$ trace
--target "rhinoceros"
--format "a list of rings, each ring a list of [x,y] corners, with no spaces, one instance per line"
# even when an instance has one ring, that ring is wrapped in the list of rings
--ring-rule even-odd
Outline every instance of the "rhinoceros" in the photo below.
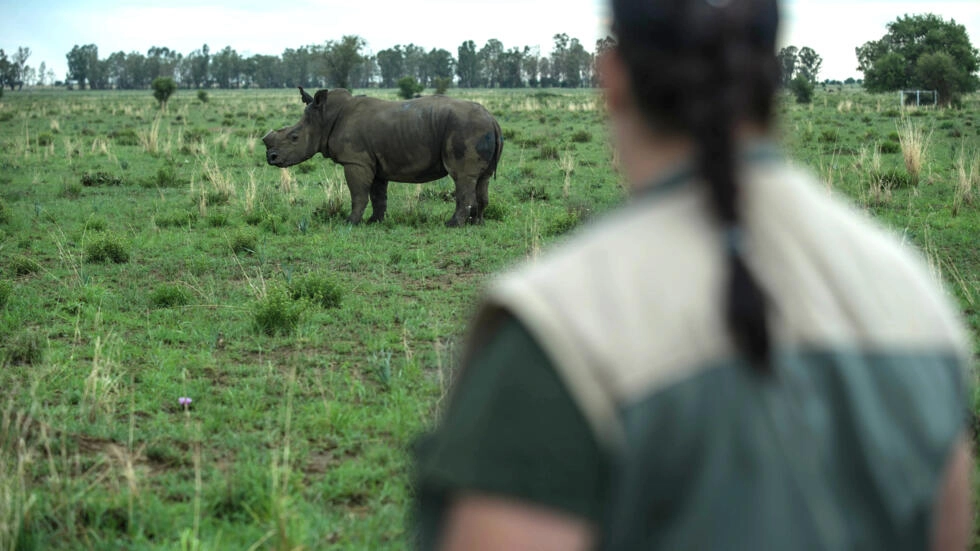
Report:
[[[351,212],[346,221],[355,225],[361,221],[369,199],[372,205],[372,214],[368,222],[382,222],[386,213],[388,181],[424,183],[449,175],[454,181],[456,209],[446,226],[459,226],[465,223],[482,223],[484,211],[488,204],[489,179],[495,174],[503,145],[501,129],[494,117],[482,106],[476,103],[442,96],[432,96],[404,101],[388,101],[362,96],[353,97],[347,89],[319,90],[312,96],[300,87],[301,100],[307,105],[301,119],[296,125],[269,132],[263,138],[268,164],[280,167],[287,167],[306,161],[318,153],[342,165],[351,197]]]

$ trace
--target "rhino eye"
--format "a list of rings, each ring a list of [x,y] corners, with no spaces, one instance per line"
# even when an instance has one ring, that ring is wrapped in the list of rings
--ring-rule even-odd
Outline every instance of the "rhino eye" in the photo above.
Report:
[[[295,134],[289,134],[289,139],[294,142],[298,141],[299,137],[298,134],[293,133]]]

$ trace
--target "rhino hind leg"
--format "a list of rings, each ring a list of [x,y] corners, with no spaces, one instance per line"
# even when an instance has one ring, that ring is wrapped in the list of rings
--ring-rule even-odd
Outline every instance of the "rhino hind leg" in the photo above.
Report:
[[[347,220],[348,223],[355,225],[361,222],[371,194],[371,190],[374,179],[373,171],[369,169],[357,166],[349,165],[345,167],[345,176],[351,197],[351,212]]]
[[[367,223],[375,223],[383,221],[386,213],[387,205],[387,197],[388,181],[376,177],[370,188],[370,200],[372,208],[372,214]]]
[[[455,180],[455,190],[456,209],[452,217],[446,224],[447,227],[456,227],[461,226],[470,221],[477,208],[476,201],[476,178],[462,176],[458,176]]]
[[[478,225],[483,223],[484,219],[484,212],[489,203],[489,196],[488,192],[490,176],[486,175],[487,176],[481,176],[476,185],[476,207],[471,214],[471,222]]]

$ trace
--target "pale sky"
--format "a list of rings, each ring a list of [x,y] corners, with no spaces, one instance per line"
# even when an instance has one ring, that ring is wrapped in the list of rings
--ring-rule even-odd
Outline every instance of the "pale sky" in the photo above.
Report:
[[[117,51],[146,53],[151,46],[164,46],[186,55],[207,43],[213,53],[229,45],[245,57],[255,54],[281,55],[283,50],[355,34],[365,38],[372,53],[399,44],[414,43],[427,49],[444,48],[456,55],[457,48],[464,40],[474,40],[479,48],[490,38],[498,38],[506,47],[538,46],[543,55],[551,51],[553,35],[563,32],[578,39],[592,52],[596,39],[604,35],[606,0],[355,0],[323,2],[312,0],[219,0],[156,0],[0,0],[0,47],[10,55],[21,45],[33,50],[27,64],[37,69],[42,61],[63,81],[67,71],[66,55],[74,45],[97,44],[101,60]],[[900,15],[930,12],[965,25],[975,47],[980,47],[980,0],[784,0],[781,45],[810,46],[824,59],[819,79],[860,78],[854,48],[885,34],[885,25]]]

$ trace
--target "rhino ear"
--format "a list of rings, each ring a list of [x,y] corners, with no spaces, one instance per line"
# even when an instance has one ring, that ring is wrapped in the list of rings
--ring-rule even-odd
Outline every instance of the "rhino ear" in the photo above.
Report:
[[[318,107],[326,102],[328,94],[328,90],[320,90],[316,92],[316,93],[313,99],[313,103],[314,107]]]
[[[301,94],[301,96],[303,103],[308,105],[309,104],[313,101],[313,97],[310,96],[302,87],[298,87]]]

